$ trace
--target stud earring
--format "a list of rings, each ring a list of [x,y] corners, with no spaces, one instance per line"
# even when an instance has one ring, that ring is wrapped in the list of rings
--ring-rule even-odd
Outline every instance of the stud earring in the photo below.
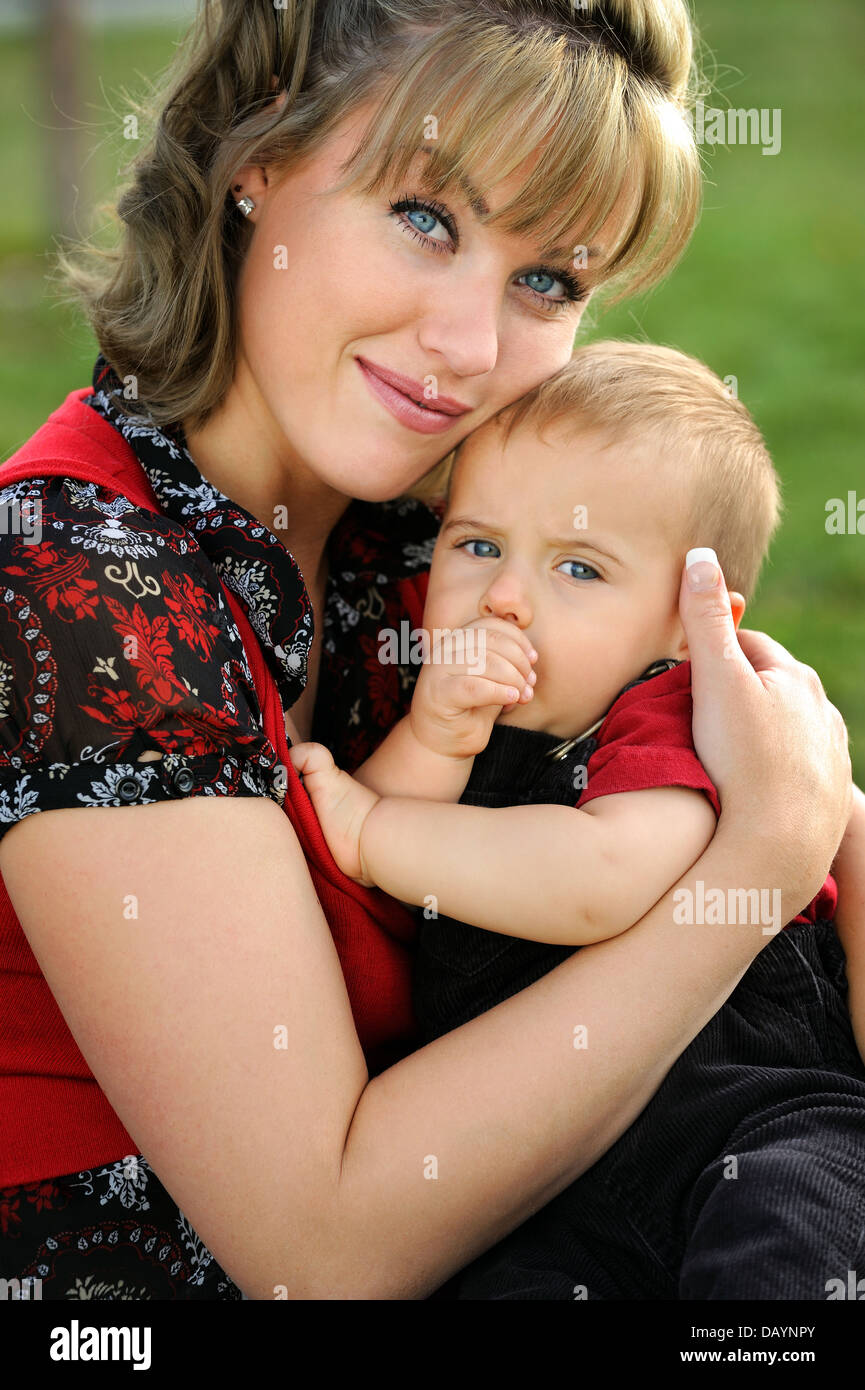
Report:
[[[239,210],[245,217],[249,217],[255,206],[254,201],[248,197],[243,197],[237,201],[236,205]]]

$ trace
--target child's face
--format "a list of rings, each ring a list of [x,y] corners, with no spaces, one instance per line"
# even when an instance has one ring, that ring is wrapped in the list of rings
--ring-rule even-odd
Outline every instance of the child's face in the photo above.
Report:
[[[687,648],[678,612],[678,596],[685,553],[696,541],[684,535],[684,499],[656,444],[610,443],[599,432],[554,426],[542,440],[528,427],[517,428],[504,448],[501,429],[494,421],[478,430],[463,447],[432,565],[424,623],[427,628],[456,628],[485,615],[512,621],[527,633],[539,655],[534,699],[500,716],[499,721],[569,737],[582,733],[606,712],[619,690],[658,658],[686,659]]]

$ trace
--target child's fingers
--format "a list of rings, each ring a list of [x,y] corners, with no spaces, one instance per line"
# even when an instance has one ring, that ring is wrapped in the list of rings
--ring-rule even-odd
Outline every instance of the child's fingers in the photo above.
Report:
[[[481,619],[451,632],[447,641],[441,641],[433,650],[430,666],[455,675],[465,670],[476,675],[489,674],[496,655],[510,665],[508,670],[502,675],[501,660],[492,673],[496,681],[514,681],[520,691],[527,685],[533,686],[536,681],[533,664],[537,654],[526,635],[512,623],[508,623],[501,619]]]
[[[517,704],[532,697],[532,688],[527,686],[520,688],[511,684],[501,683],[484,676],[465,675],[457,679],[456,687],[459,704],[465,709],[483,708],[489,706],[501,706]]]
[[[509,697],[509,702],[526,702],[533,697],[533,683],[530,672],[528,681],[521,667],[500,653],[489,653],[483,669],[468,668],[464,674],[466,678],[490,682],[500,687],[508,687],[517,693]],[[463,686],[468,695],[474,687]],[[485,704],[494,702],[491,700],[481,700]]]
[[[335,765],[334,760],[329,750],[321,744],[311,742],[307,742],[291,746],[288,751],[293,765],[300,775],[309,776],[332,769]]]
[[[466,627],[481,632],[488,643],[498,643],[499,639],[514,645],[522,651],[531,664],[538,659],[538,654],[527,634],[513,622],[501,618],[486,617],[472,620]]]
[[[480,634],[483,639],[473,661],[469,663],[470,668],[480,674],[485,674],[495,656],[511,664],[520,686],[527,684],[535,685],[536,677],[530,656],[525,644],[517,638],[524,636],[515,629],[511,632],[496,630]]]

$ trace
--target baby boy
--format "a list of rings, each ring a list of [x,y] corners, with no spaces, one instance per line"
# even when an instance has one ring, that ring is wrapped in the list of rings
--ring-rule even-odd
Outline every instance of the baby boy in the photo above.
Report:
[[[778,484],[769,454],[747,410],[704,365],[669,348],[609,342],[578,349],[568,367],[470,436],[457,452],[423,617],[429,645],[409,713],[351,779],[320,745],[300,745],[291,752],[342,871],[421,908],[414,982],[416,1011],[426,1041],[451,1030],[540,978],[574,950],[622,932],[638,921],[699,857],[713,834],[721,804],[692,744],[688,649],[677,606],[682,564],[695,538],[711,545],[721,562],[737,627],[779,517]],[[460,1298],[617,1298],[738,1297],[722,1290],[749,1259],[755,1220],[779,1221],[767,1194],[780,1183],[788,1195],[789,1250],[762,1258],[766,1290],[783,1288],[789,1259],[799,1282],[790,1296],[823,1297],[829,1234],[811,1231],[791,1174],[767,1165],[767,1149],[788,1156],[823,1147],[846,1175],[833,1212],[840,1229],[861,1229],[865,1210],[865,1160],[860,1138],[832,1115],[814,1129],[822,1097],[847,1092],[862,1124],[865,1076],[847,1014],[843,956],[832,923],[837,897],[832,880],[785,932],[773,895],[753,890],[680,901],[681,923],[752,921],[776,935],[721,1011],[679,1060],[640,1119],[591,1171],[464,1274]],[[725,1183],[723,1159],[748,1153],[753,1180]],[[859,1041],[865,1036],[862,980],[849,981]],[[722,1202],[721,1228],[700,1224],[714,1197]]]

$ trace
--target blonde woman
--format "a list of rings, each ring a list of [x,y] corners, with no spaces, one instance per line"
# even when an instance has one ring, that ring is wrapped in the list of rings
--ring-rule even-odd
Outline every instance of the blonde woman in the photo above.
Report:
[[[423,1298],[565,1188],[624,1132],[766,942],[759,929],[702,928],[695,938],[673,924],[670,893],[624,937],[591,947],[492,1012],[414,1052],[408,997],[411,923],[399,905],[342,877],[328,854],[288,755],[288,743],[315,737],[351,770],[407,708],[417,665],[379,661],[378,632],[410,628],[420,615],[436,515],[409,492],[434,486],[437,467],[469,432],[566,363],[588,298],[604,286],[649,286],[671,267],[690,236],[699,203],[699,163],[686,122],[693,40],[681,0],[480,0],[227,1],[202,6],[145,150],[119,203],[119,249],[96,269],[72,268],[101,348],[92,386],[73,393],[0,475],[4,500],[38,510],[41,538],[0,540],[0,757],[0,1009],[11,1022],[0,1044],[2,1275],[42,1281],[42,1298]],[[696,747],[724,802],[716,837],[682,881],[778,886],[789,919],[816,893],[847,827],[852,797],[845,731],[814,674],[756,633],[736,647],[729,604],[718,579],[682,597],[693,667]],[[850,849],[837,862],[841,891],[859,891]],[[574,1026],[587,1027],[591,1047],[574,1050]]]

